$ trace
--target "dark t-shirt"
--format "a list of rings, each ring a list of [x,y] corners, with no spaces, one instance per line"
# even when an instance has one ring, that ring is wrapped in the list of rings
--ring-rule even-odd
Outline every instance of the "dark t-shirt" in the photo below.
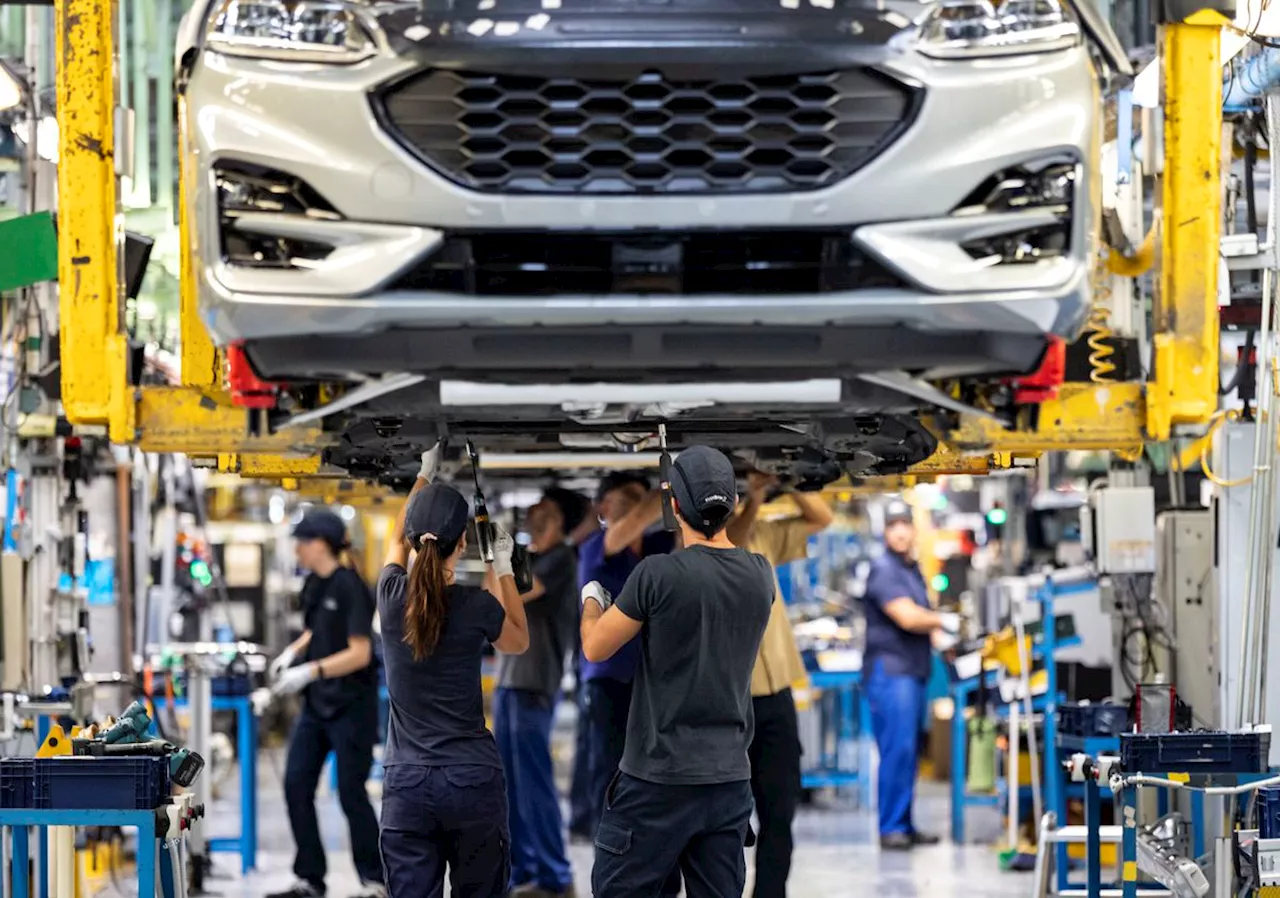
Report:
[[[618,596],[632,573],[643,558],[671,552],[675,546],[674,534],[660,530],[647,532],[641,539],[641,553],[638,555],[628,547],[612,555],[605,555],[605,533],[602,529],[588,537],[579,548],[579,587],[596,580],[613,596]],[[605,678],[629,683],[633,680],[640,653],[639,637],[602,662],[582,661],[581,677],[584,681]]]
[[[312,633],[303,661],[308,663],[324,659],[347,648],[349,636],[372,638],[373,602],[366,584],[354,570],[341,566],[331,575],[325,578],[311,573],[304,582],[300,597],[306,628]],[[315,680],[306,687],[305,698],[308,709],[322,719],[332,719],[359,701],[376,702],[376,673],[372,660],[369,666],[345,676]]]
[[[675,553],[646,558],[634,571],[616,601],[619,611],[644,624],[640,634],[640,654],[633,691],[621,771],[639,779],[662,784],[699,785],[744,781],[750,778],[748,751],[753,732],[751,678],[759,645],[767,625],[774,596],[773,570],[765,558],[742,549],[718,549],[696,546]]]
[[[866,622],[866,645],[864,669],[870,671],[877,660],[885,674],[896,676],[908,676],[921,680],[929,678],[931,662],[931,643],[928,635],[907,632],[898,626],[884,611],[884,606],[898,598],[909,598],[922,607],[929,608],[927,588],[917,565],[905,558],[887,550],[872,562],[863,598]]]
[[[499,639],[506,616],[502,605],[492,594],[480,588],[455,585],[448,588],[446,620],[433,653],[420,661],[414,659],[412,648],[403,640],[407,574],[405,568],[394,564],[383,567],[377,591],[390,710],[383,766],[402,764],[441,766],[466,764],[502,767],[495,743],[485,724],[481,683],[481,661],[486,645]]]
[[[573,648],[573,633],[578,621],[578,594],[576,554],[572,548],[562,544],[533,559],[533,572],[544,588],[544,596],[524,603],[530,640],[527,651],[519,655],[499,655],[497,685],[501,688],[525,690],[553,699],[558,692],[563,676],[566,655]]]

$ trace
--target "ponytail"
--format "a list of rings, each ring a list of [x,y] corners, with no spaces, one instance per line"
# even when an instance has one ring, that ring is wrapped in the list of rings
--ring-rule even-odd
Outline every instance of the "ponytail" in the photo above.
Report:
[[[445,620],[448,580],[445,562],[453,553],[456,545],[442,545],[436,540],[427,539],[420,542],[408,581],[404,621],[404,640],[412,649],[415,660],[423,660],[429,656],[437,645]]]

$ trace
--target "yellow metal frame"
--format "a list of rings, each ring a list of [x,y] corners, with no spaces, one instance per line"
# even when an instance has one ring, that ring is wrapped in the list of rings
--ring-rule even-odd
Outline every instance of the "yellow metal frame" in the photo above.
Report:
[[[117,258],[120,234],[114,152],[114,0],[57,0],[58,112],[60,131],[60,300],[64,407],[73,423],[107,425],[112,440],[137,444],[150,451],[181,452],[216,460],[220,469],[260,477],[312,477],[323,474],[317,456],[326,436],[316,427],[265,436],[250,433],[248,412],[233,406],[223,387],[223,360],[205,330],[196,307],[195,238],[186,191],[180,192],[180,224],[183,247],[181,281],[182,386],[134,388],[129,386]],[[962,416],[958,426],[935,426],[944,444],[934,456],[911,469],[909,475],[976,474],[1016,465],[1045,451],[1088,449],[1138,453],[1145,442],[1167,440],[1175,426],[1208,424],[1216,410],[1219,362],[1217,300],[1221,144],[1220,29],[1225,20],[1216,13],[1200,12],[1161,29],[1165,151],[1158,233],[1130,265],[1135,269],[1157,255],[1160,263],[1155,320],[1153,380],[1149,383],[1067,384],[1053,400],[1025,413],[1011,430],[974,416]],[[186,188],[192,175],[188,147],[184,147],[180,176]],[[179,139],[187,140],[186,101],[179,100]]]

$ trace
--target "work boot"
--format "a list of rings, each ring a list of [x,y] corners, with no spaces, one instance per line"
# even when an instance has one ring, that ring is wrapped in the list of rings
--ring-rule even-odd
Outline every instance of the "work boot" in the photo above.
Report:
[[[930,846],[939,844],[941,839],[938,835],[922,833],[917,831],[912,831],[910,834],[911,843],[915,846]]]
[[[565,891],[560,892],[547,890],[535,884],[527,884],[514,888],[509,894],[509,898],[576,898],[576,889],[571,883]]]
[[[880,843],[881,851],[906,851],[911,849],[915,843],[911,835],[900,832],[896,832],[880,836]]]
[[[266,898],[324,898],[324,890],[307,881],[298,879],[289,889],[267,895]]]

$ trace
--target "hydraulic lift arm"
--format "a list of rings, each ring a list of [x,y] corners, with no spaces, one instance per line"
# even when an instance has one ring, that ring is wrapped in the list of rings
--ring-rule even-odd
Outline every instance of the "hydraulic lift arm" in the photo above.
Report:
[[[294,427],[275,434],[252,432],[245,410],[234,406],[224,388],[221,356],[209,338],[196,311],[193,232],[182,211],[183,268],[181,281],[182,385],[136,387],[129,382],[127,338],[117,276],[118,214],[112,33],[116,4],[110,0],[57,0],[60,160],[59,273],[64,407],[72,423],[107,425],[112,439],[154,451],[179,451],[216,461],[221,469],[268,477],[300,477],[321,474],[318,454],[325,436],[318,427]],[[1147,383],[1067,384],[1056,398],[1028,411],[1011,430],[978,416],[962,416],[958,428],[937,427],[946,447],[909,474],[980,473],[1049,451],[1080,449],[1137,451],[1144,442],[1166,440],[1175,426],[1208,423],[1217,408],[1218,360],[1217,298],[1219,217],[1205,212],[1220,207],[1221,82],[1218,43],[1223,16],[1205,9],[1169,14],[1177,0],[1164,0],[1163,48],[1164,154],[1153,380]]]

